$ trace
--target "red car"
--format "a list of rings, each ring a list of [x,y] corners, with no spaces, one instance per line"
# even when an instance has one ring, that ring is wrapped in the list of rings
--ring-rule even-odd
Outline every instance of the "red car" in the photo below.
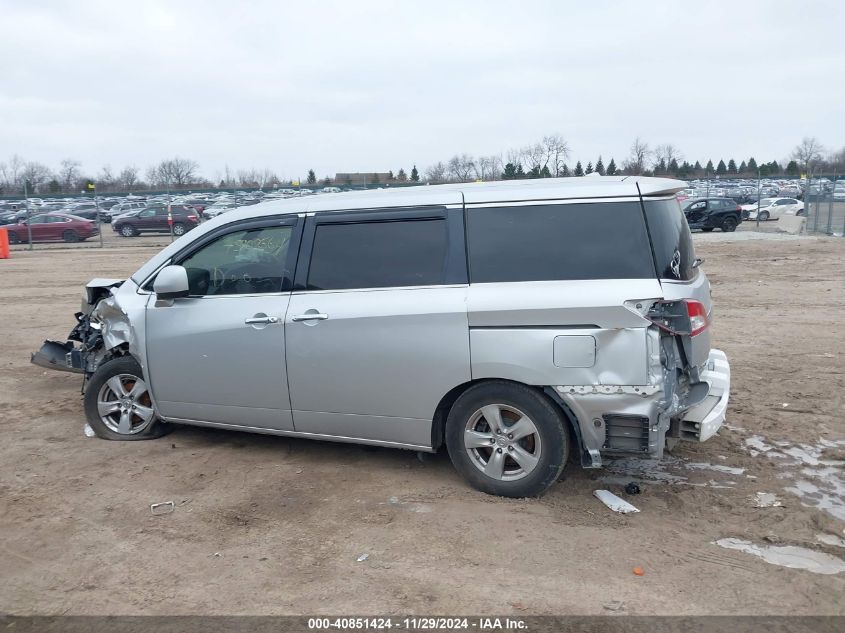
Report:
[[[7,229],[10,243],[15,244],[29,241],[30,231],[33,242],[54,241],[79,242],[100,234],[96,222],[71,215],[56,213],[32,215],[28,221],[22,220],[15,224],[2,227]]]

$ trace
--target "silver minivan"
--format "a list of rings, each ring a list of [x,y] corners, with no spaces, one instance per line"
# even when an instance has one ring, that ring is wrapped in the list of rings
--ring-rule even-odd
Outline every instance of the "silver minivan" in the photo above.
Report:
[[[695,256],[689,229],[674,195],[686,186],[678,180],[634,177],[585,177],[400,188],[273,201],[233,211],[207,222],[162,250],[126,280],[98,279],[89,282],[77,324],[65,342],[49,341],[32,357],[38,365],[85,374],[85,413],[94,432],[104,439],[131,440],[159,437],[174,423],[435,452],[445,445],[457,470],[480,491],[514,497],[539,495],[558,479],[570,456],[590,469],[617,455],[657,456],[678,440],[704,441],[724,423],[731,373],[725,354],[710,347],[711,287]]]

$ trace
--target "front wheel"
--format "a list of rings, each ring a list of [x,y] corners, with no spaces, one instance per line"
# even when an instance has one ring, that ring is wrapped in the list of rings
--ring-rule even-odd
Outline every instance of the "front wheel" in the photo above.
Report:
[[[89,424],[99,438],[111,440],[140,440],[158,438],[166,432],[166,426],[157,419],[152,403],[148,385],[145,380],[139,363],[132,356],[122,356],[109,361],[98,368],[87,383],[84,399],[85,412]]]
[[[711,228],[701,228],[702,232],[711,232],[715,229]]]
[[[124,237],[134,237],[137,233],[136,229],[132,226],[127,224],[121,227],[119,233]]]
[[[471,387],[455,402],[448,416],[446,428],[446,442],[453,465],[473,487],[485,493],[509,497],[531,497],[540,495],[558,480],[568,458],[569,442],[563,415],[545,395],[527,386],[504,381],[491,381]]]
[[[765,211],[761,211],[759,215],[759,221],[764,222],[769,220],[769,212]]]
[[[724,219],[721,226],[723,232],[732,232],[736,230],[737,226],[737,220],[733,216],[729,216]]]
[[[8,239],[10,244],[19,244],[20,240],[15,232],[8,231]]]

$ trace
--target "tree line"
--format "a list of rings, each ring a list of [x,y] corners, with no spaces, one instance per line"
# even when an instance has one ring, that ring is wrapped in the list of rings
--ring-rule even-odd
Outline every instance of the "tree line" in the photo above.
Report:
[[[584,164],[580,159],[571,164],[572,148],[561,134],[549,134],[535,143],[501,153],[477,156],[461,153],[430,165],[422,175],[415,164],[408,173],[401,167],[396,173],[388,171],[383,183],[377,173],[370,185],[482,181],[578,176],[596,173],[600,175],[640,175],[671,176],[684,179],[712,177],[758,177],[812,175],[842,173],[845,169],[845,148],[829,152],[815,137],[806,137],[794,148],[787,159],[758,162],[753,156],[739,161],[720,158],[715,165],[712,159],[690,161],[674,144],[651,145],[639,137],[635,139],[620,166],[612,156],[606,164],[602,155]],[[169,189],[180,190],[203,188],[270,188],[293,185],[293,180],[282,180],[271,168],[231,170],[228,165],[212,179],[202,176],[197,161],[178,157],[162,160],[143,171],[129,164],[117,172],[106,166],[96,173],[85,172],[80,161],[70,158],[61,161],[59,169],[54,170],[37,161],[27,161],[15,154],[7,160],[0,162],[0,195],[37,194],[41,195],[74,194],[96,187],[98,192],[126,192]],[[319,181],[314,170],[308,169],[305,186],[327,185],[343,186],[350,183],[335,182],[328,176]]]

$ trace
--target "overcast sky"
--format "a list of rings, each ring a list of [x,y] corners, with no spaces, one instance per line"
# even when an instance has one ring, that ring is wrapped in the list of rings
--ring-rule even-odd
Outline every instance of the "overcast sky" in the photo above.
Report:
[[[574,160],[624,159],[634,138],[677,145],[687,159],[783,159],[804,136],[815,136],[830,149],[845,146],[845,2],[776,0],[716,2],[488,1],[299,2],[73,0],[65,2],[0,0],[0,161],[14,153],[55,167],[66,156],[81,160],[87,173],[133,164],[143,168],[166,156],[196,159],[204,175],[213,178],[225,168],[271,168],[283,177],[297,177],[313,167],[320,178],[341,171],[384,171],[428,165],[457,153],[492,154],[539,140],[546,133],[560,133],[570,142]]]

